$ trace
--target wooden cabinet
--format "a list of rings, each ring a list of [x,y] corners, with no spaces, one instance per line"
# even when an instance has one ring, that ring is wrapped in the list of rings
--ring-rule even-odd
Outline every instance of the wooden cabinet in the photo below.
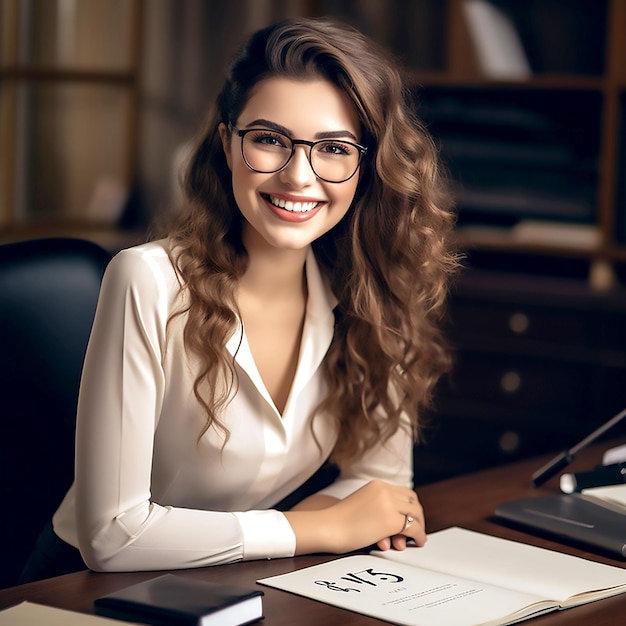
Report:
[[[468,270],[459,280],[452,292],[447,327],[455,355],[455,368],[441,382],[437,393],[436,412],[431,429],[426,431],[426,444],[416,450],[416,479],[419,483],[542,453],[571,447],[609,419],[626,405],[626,334],[622,331],[626,318],[626,297],[612,293],[599,293],[577,280]]]
[[[462,272],[451,295],[448,333],[457,358],[453,372],[440,383],[432,426],[426,433],[427,445],[417,447],[415,472],[417,484],[544,452],[571,447],[626,405],[626,172],[626,0],[427,0],[358,3],[348,0],[313,1],[320,14],[329,12],[349,20],[393,49],[412,70],[417,110],[439,145],[454,186],[458,216],[457,235],[469,269]],[[496,15],[495,22],[472,22],[467,10],[471,4]],[[496,67],[478,54],[483,44],[491,48]],[[494,28],[510,32],[500,38]]]
[[[413,71],[418,111],[441,146],[442,154],[456,184],[460,242],[467,250],[516,251],[526,255],[542,254],[585,260],[594,285],[605,288],[623,280],[626,250],[626,2],[619,0],[426,0],[357,3],[349,0],[310,2],[319,14],[329,13],[346,18],[393,49]],[[473,23],[467,14],[468,5],[477,3],[496,11],[518,40],[529,72],[520,76],[510,36],[499,39],[489,23]],[[504,70],[497,73],[478,54],[481,42],[488,45]],[[506,75],[506,58],[513,69]]]

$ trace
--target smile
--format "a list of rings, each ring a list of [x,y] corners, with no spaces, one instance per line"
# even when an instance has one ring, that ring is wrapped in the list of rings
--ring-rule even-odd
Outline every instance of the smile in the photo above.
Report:
[[[270,195],[265,195],[266,199],[274,206],[281,209],[294,213],[306,213],[316,208],[320,203],[315,201],[309,202],[296,202],[275,197]]]

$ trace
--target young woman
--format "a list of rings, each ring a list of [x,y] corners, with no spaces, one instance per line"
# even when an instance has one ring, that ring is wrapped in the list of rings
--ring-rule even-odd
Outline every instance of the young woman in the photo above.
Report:
[[[382,549],[405,549],[407,538],[422,546],[426,539],[423,511],[412,485],[412,447],[419,430],[419,418],[448,359],[437,325],[454,259],[445,242],[452,223],[432,141],[413,113],[410,94],[392,59],[356,31],[326,20],[287,21],[255,33],[238,57],[194,150],[184,180],[186,206],[166,238],[121,252],[107,268],[85,364],[78,406],[76,480],[54,517],[52,538],[97,571],[176,569],[313,552],[341,553],[376,544]],[[329,457],[341,469],[336,481],[282,512],[279,504],[320,469]]]

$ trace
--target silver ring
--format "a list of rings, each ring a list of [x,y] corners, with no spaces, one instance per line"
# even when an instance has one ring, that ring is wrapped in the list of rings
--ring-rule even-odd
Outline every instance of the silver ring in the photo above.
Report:
[[[409,515],[404,516],[406,517],[405,523],[403,528],[403,532],[407,530],[411,524],[415,521],[413,517]]]

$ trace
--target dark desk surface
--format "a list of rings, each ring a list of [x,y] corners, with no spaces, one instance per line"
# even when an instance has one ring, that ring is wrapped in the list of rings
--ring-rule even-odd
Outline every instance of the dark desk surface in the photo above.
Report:
[[[456,478],[422,487],[418,491],[426,512],[427,528],[430,532],[455,525],[560,551],[626,568],[626,562],[614,560],[582,549],[524,533],[495,523],[491,518],[496,505],[506,501],[558,492],[558,478],[554,478],[541,488],[530,488],[530,475],[551,457],[548,456]],[[157,575],[162,572],[114,573],[102,574],[85,571],[12,588],[0,590],[0,610],[25,600],[88,613],[93,613],[93,600],[100,596]],[[266,626],[304,626],[324,624],[340,624],[344,626],[367,626],[383,622],[263,586],[265,594],[263,602]],[[309,566],[334,557],[326,556],[306,556],[294,558],[247,562],[176,572],[181,575],[199,579],[226,582],[253,587],[257,579]],[[538,625],[614,626],[623,622],[626,611],[626,594],[534,619],[530,623]],[[580,452],[572,469],[588,469],[600,461],[604,448],[624,442],[613,441]]]

